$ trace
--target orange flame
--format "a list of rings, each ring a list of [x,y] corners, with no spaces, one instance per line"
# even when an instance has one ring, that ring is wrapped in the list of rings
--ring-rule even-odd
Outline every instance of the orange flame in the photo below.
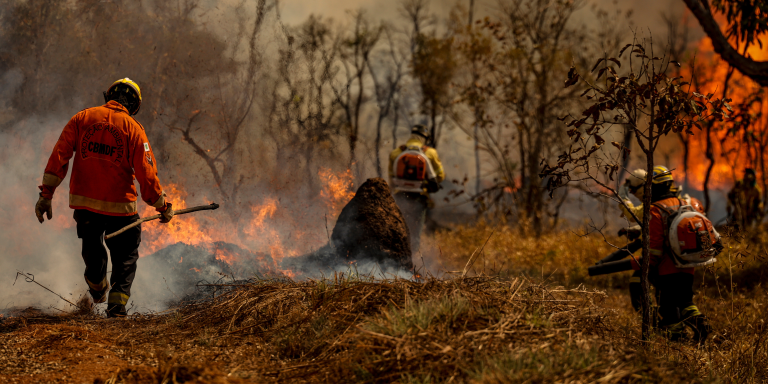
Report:
[[[142,255],[148,255],[170,245],[178,243],[207,247],[217,260],[223,261],[231,265],[238,261],[261,263],[272,271],[276,271],[288,276],[296,276],[293,271],[279,269],[280,261],[286,257],[294,257],[319,248],[327,242],[327,235],[322,218],[322,209],[313,211],[320,214],[320,218],[307,217],[315,206],[324,207],[329,215],[335,218],[344,206],[354,195],[351,189],[353,177],[350,170],[338,173],[324,168],[318,172],[322,187],[319,201],[310,202],[305,205],[284,206],[279,198],[267,197],[258,204],[251,205],[249,212],[242,213],[240,217],[235,218],[222,212],[210,215],[179,215],[166,225],[155,221],[145,224],[142,245]],[[175,209],[186,208],[188,195],[181,186],[174,184],[165,184],[165,190]],[[238,246],[242,251],[229,249],[216,242],[222,242]],[[156,214],[153,208],[147,206],[141,214],[147,216]]]
[[[144,254],[150,254],[170,245],[181,242],[190,245],[203,245],[211,243],[215,240],[209,235],[209,231],[203,229],[200,223],[194,215],[180,215],[175,217],[170,223],[164,224],[154,221],[141,225],[147,229],[146,233],[143,233],[141,246]],[[188,194],[176,184],[165,184],[165,190],[176,210],[187,208],[186,199]],[[153,207],[146,206],[142,214],[144,217],[157,214]]]
[[[711,171],[708,185],[710,189],[727,189],[738,179],[742,177],[744,168],[755,167],[760,181],[761,179],[761,169],[755,163],[755,156],[749,153],[750,149],[744,142],[743,138],[728,132],[728,121],[714,123],[711,129],[710,146],[715,163]],[[695,91],[704,94],[713,93],[717,99],[723,97],[724,82],[731,68],[715,53],[709,38],[705,37],[698,42],[695,75],[698,80]],[[706,157],[707,145],[706,131],[694,130],[694,135],[687,137],[689,145],[689,156],[687,173],[679,166],[673,175],[679,184],[686,180],[691,187],[702,190],[710,162]],[[743,104],[752,93],[762,90],[760,86],[736,70],[730,77],[727,97],[732,99],[731,106]],[[761,120],[749,127],[757,137],[765,137],[768,133],[768,103],[764,101],[747,107],[747,114],[763,113]],[[768,60],[768,46],[764,49],[755,44],[747,48],[747,54],[756,60]],[[691,68],[687,68],[681,72],[685,79],[692,78]],[[743,45],[732,39],[737,49],[743,52]],[[719,24],[726,25],[722,17]]]
[[[335,174],[331,169],[325,168],[320,168],[318,175],[323,186],[321,193],[321,197],[324,201],[329,212],[329,216],[336,217],[347,203],[356,195],[352,189],[353,185],[353,176],[350,169],[340,174]]]

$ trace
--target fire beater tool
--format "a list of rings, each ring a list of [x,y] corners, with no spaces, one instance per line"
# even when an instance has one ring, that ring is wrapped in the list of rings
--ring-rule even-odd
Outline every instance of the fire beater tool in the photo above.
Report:
[[[116,236],[124,232],[129,229],[139,225],[144,222],[150,221],[158,219],[163,216],[159,214],[139,219],[139,220],[113,233],[109,234],[105,236],[105,240]],[[215,203],[211,203],[210,205],[205,205],[182,209],[174,211],[174,216],[184,214],[205,210],[215,210],[219,208],[219,204]]]

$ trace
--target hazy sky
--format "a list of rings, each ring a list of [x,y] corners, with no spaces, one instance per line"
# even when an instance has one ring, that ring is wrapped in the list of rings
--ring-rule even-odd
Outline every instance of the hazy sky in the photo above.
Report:
[[[347,10],[364,8],[372,18],[393,20],[399,16],[399,0],[285,0],[279,3],[283,19],[287,24],[297,24],[304,20],[311,14],[316,14],[331,17],[337,20],[343,20]],[[635,25],[640,28],[649,28],[655,33],[664,33],[665,27],[660,16],[663,12],[674,12],[681,14],[685,4],[680,0],[588,0],[587,4],[596,5],[604,9],[611,10],[619,7],[623,10],[632,9],[634,14],[632,18]],[[432,0],[430,4],[430,11],[442,17],[447,16],[448,12],[458,2],[451,0]],[[476,0],[476,12],[482,16],[494,10],[497,0]],[[468,5],[470,0],[458,0]],[[583,12],[587,18],[589,12]],[[585,7],[585,11],[590,8]]]

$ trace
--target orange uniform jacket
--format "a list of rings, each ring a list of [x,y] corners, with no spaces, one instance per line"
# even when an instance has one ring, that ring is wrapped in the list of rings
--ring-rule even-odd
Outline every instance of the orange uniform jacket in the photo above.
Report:
[[[651,207],[650,212],[651,215],[649,231],[650,237],[650,267],[658,270],[659,275],[666,275],[676,273],[685,273],[694,274],[695,268],[678,268],[675,264],[669,252],[671,252],[665,244],[664,227],[661,210],[654,205],[657,204],[674,210],[678,209],[680,203],[680,199],[673,197],[655,202]],[[703,206],[699,200],[694,198],[690,198],[690,205],[694,207],[698,212],[704,213]],[[633,258],[632,263],[633,269],[639,270],[640,267]]]
[[[143,201],[158,209],[165,206],[164,194],[157,176],[156,161],[143,128],[137,121],[132,118],[124,107],[115,101],[111,101],[102,106],[86,109],[73,116],[63,130],[55,146],[45,169],[41,189],[41,196],[51,199],[55,190],[66,175],[70,158],[74,157],[70,186],[69,207],[75,209],[84,209],[98,213],[113,216],[130,216],[137,213],[137,194],[133,180],[138,180]]]

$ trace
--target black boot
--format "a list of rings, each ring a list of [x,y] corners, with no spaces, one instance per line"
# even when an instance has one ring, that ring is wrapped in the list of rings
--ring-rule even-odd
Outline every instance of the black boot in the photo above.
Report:
[[[93,300],[94,304],[102,303],[106,302],[108,290],[106,289],[101,291],[97,291],[93,289],[89,289],[89,292]]]
[[[713,330],[709,324],[706,317],[703,315],[698,315],[691,318],[686,321],[687,325],[692,329],[693,333],[693,341],[699,344],[703,344]]]
[[[124,304],[108,304],[107,310],[106,313],[108,318],[124,318],[127,314],[127,312]]]

